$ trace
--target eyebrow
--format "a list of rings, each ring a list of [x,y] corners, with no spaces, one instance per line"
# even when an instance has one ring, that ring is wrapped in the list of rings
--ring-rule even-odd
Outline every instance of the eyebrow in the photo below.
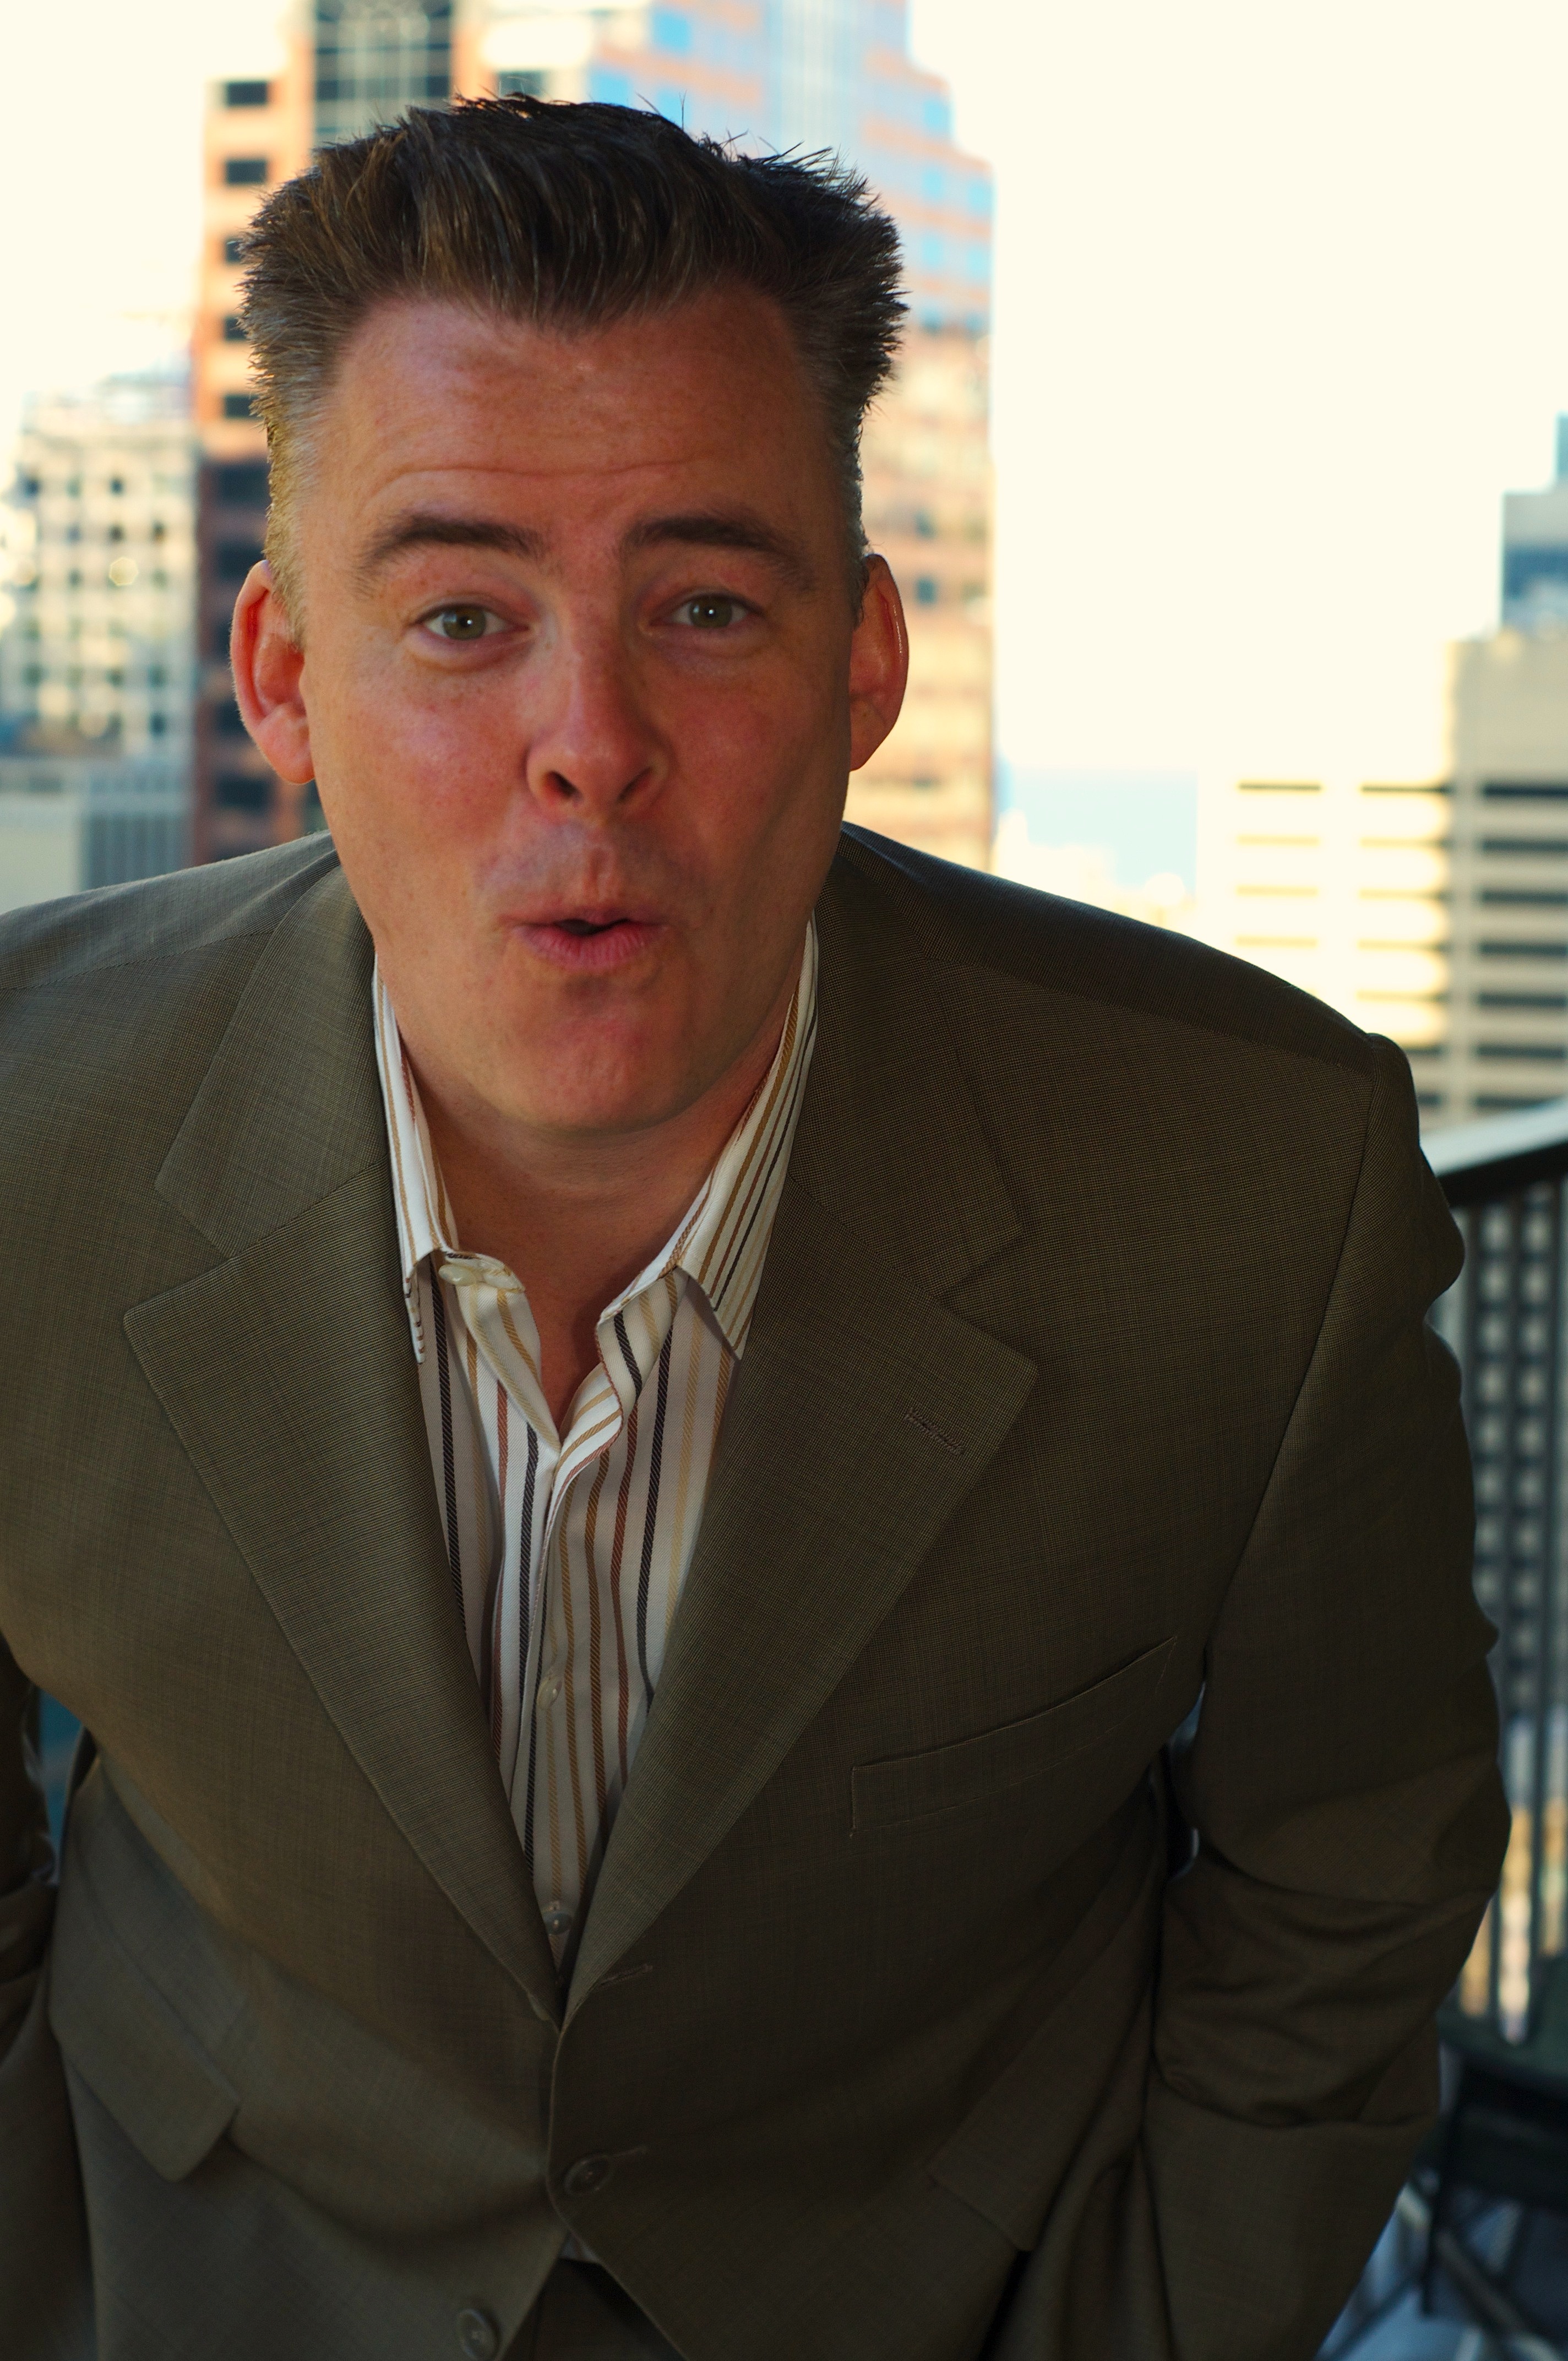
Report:
[[[630,529],[621,545],[628,554],[669,545],[749,552],[768,559],[796,588],[810,589],[815,575],[799,545],[749,511],[678,512],[649,519]],[[489,519],[455,517],[418,510],[395,520],[371,542],[359,559],[356,570],[362,583],[369,581],[399,556],[414,548],[438,546],[488,549],[536,563],[550,555],[550,536],[537,529]]]
[[[394,521],[371,542],[361,556],[356,569],[362,582],[369,580],[403,552],[423,546],[445,546],[491,549],[510,555],[536,561],[547,554],[548,537],[535,529],[489,520],[453,517],[432,511],[412,511]]]
[[[622,544],[629,553],[672,544],[700,548],[738,550],[759,555],[769,560],[796,588],[810,589],[816,577],[800,546],[749,511],[682,512],[651,519],[630,529]]]

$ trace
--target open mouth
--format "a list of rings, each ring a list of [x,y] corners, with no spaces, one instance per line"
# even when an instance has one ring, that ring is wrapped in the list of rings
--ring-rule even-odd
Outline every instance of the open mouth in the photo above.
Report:
[[[664,932],[661,922],[620,915],[601,917],[576,916],[519,925],[516,931],[532,951],[557,968],[578,972],[599,972],[626,963],[642,954]]]

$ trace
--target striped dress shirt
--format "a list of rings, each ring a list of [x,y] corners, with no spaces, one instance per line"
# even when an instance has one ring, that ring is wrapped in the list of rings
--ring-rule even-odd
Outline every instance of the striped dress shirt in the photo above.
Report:
[[[504,1263],[461,1248],[417,1088],[378,966],[373,981],[375,1037],[388,1130],[402,1275],[448,1562],[499,1768],[558,1967],[572,1954],[659,1677],[666,1642],[697,1533],[732,1370],[744,1348],[815,1041],[817,953],[814,925],[808,930],[799,981],[772,1067],[672,1238],[598,1318],[598,1362],[578,1389],[559,1434],[541,1386],[539,1337],[522,1285]]]

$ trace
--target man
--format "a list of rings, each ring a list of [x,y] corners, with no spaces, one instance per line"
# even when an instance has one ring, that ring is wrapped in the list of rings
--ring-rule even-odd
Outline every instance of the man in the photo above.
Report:
[[[0,1198],[13,1250],[4,1301],[5,2062],[0,2070],[0,2344],[18,2360],[682,2355],[689,2361],[1305,2361],[1353,2282],[1434,2107],[1433,2017],[1493,1885],[1504,1831],[1453,1367],[1422,1321],[1459,1260],[1398,1054],[1270,979],[1197,948],[839,831],[846,778],[894,724],[905,670],[897,589],[860,534],[856,438],[894,337],[894,239],[853,182],[808,164],[734,159],[648,114],[498,102],[426,116],[324,155],[261,214],[247,302],[275,473],[269,554],[239,598],[233,658],[247,725],[284,777],[317,780],[332,838],[12,917],[0,936]],[[35,1688],[60,1697],[89,1730],[56,1901],[22,1735]]]

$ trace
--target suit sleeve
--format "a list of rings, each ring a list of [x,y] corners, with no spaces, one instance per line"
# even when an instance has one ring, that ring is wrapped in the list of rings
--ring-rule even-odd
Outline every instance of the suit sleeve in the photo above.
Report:
[[[1424,1319],[1431,1302],[1457,1275],[1461,1247],[1440,1188],[1420,1158],[1409,1068],[1381,1042],[1361,1169],[1324,1320],[1254,1528],[1211,1636],[1198,1734],[1178,1767],[1178,1794],[1200,1840],[1194,1862],[1168,1887],[1142,2154],[1175,2355],[1188,2361],[1308,2361],[1351,2289],[1437,2107],[1435,2010],[1458,1974],[1498,1873],[1508,1831],[1487,1653],[1493,1634],[1471,1590],[1473,1502],[1455,1364]]]
[[[52,1853],[38,1762],[38,1697],[0,1640],[0,2060],[5,2056],[27,2013],[40,1974],[52,1914]]]

